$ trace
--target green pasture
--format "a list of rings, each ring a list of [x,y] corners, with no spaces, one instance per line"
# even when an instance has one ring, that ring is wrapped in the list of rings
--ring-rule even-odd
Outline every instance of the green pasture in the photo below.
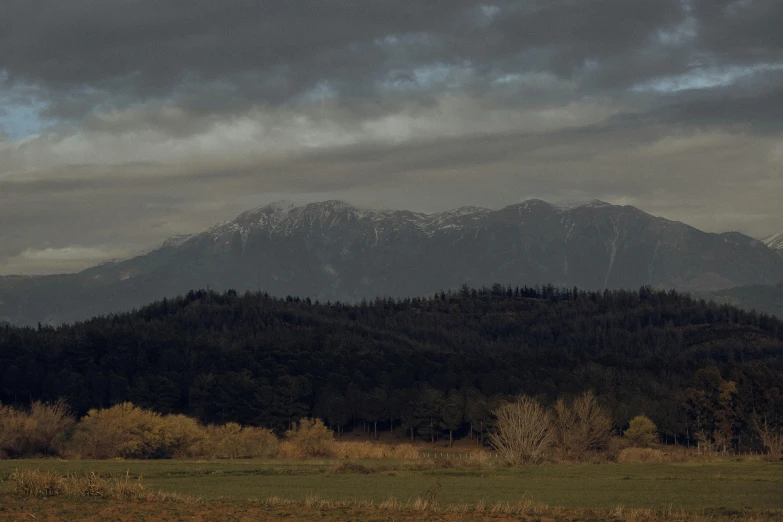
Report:
[[[749,510],[783,510],[783,464],[754,461],[734,461],[650,464],[548,465],[517,467],[437,467],[433,461],[350,461],[362,465],[353,469],[338,469],[347,461],[329,460],[306,461],[248,460],[222,461],[118,461],[0,460],[0,479],[5,480],[13,470],[27,468],[73,472],[94,471],[103,474],[118,473],[142,476],[148,487],[211,499],[261,499],[275,496],[290,499],[302,499],[312,496],[333,500],[365,500],[382,501],[392,497],[404,501],[421,497],[435,498],[441,504],[533,501],[555,507],[594,509],[629,508],[744,511]]]

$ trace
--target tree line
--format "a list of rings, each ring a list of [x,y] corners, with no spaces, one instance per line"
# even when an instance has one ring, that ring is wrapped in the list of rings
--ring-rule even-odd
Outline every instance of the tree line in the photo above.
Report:
[[[490,288],[468,288],[408,299],[379,298],[354,304],[314,302],[293,297],[275,298],[263,293],[196,291],[131,311],[58,327],[19,328],[0,325],[0,402],[13,405],[64,399],[78,415],[128,401],[164,414],[186,414],[206,423],[236,422],[243,425],[267,427],[280,434],[302,417],[322,418],[338,435],[347,430],[363,430],[370,436],[389,430],[407,438],[439,440],[467,437],[483,442],[498,405],[519,394],[534,397],[547,407],[591,389],[609,413],[618,434],[637,414],[645,414],[658,426],[663,442],[683,444],[707,443],[723,448],[760,446],[753,419],[762,419],[776,428],[783,420],[783,328],[777,318],[709,302],[678,293],[647,288],[597,292],[548,286],[532,288],[495,285]]]

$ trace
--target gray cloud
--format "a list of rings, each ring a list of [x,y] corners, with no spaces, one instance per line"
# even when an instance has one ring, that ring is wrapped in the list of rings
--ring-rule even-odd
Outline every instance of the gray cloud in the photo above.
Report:
[[[241,110],[258,103],[272,104],[289,103],[320,88],[336,94],[345,103],[353,106],[356,100],[393,100],[395,88],[404,100],[427,95],[428,87],[485,89],[500,77],[531,71],[549,71],[565,79],[583,74],[586,62],[603,69],[605,60],[650,65],[633,67],[640,76],[665,70],[680,71],[684,65],[668,49],[655,49],[655,33],[680,23],[684,14],[679,0],[641,0],[631,3],[620,0],[562,1],[501,1],[490,5],[466,0],[433,3],[404,0],[264,2],[237,0],[226,3],[176,0],[162,3],[151,0],[121,1],[76,0],[66,5],[54,0],[9,0],[0,7],[0,62],[10,82],[33,86],[57,94],[47,115],[72,117],[99,107],[129,106],[140,101],[175,99],[192,110],[203,112]],[[465,79],[445,78],[423,72],[424,68],[465,69]],[[618,63],[608,63],[607,81],[618,83]],[[660,55],[651,60],[637,54],[651,48]]]
[[[14,106],[38,109],[46,132],[13,143],[9,129],[0,129],[0,273],[69,270],[92,264],[102,256],[124,255],[148,248],[173,234],[193,232],[256,205],[282,198],[307,201],[341,197],[360,204],[430,211],[467,204],[497,207],[533,196],[557,202],[595,197],[630,205],[711,230],[736,229],[759,236],[783,228],[778,194],[783,193],[783,39],[780,0],[524,0],[422,2],[410,0],[325,1],[80,0],[4,0],[0,5],[0,111],[12,115]]]

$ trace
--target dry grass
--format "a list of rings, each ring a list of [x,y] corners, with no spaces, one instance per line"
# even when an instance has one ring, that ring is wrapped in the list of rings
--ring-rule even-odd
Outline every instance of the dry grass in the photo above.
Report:
[[[346,459],[391,459],[414,460],[420,458],[420,452],[412,444],[386,445],[365,441],[337,441],[332,444],[331,451],[331,456],[335,458]]]
[[[644,448],[633,447],[622,449],[619,454],[618,460],[623,463],[640,462],[666,462],[666,456],[661,450],[649,448]]]
[[[277,497],[272,497],[254,502],[264,507],[273,508],[286,507],[290,508],[299,507],[322,510],[359,509],[374,512],[386,512],[386,516],[403,517],[407,515],[419,513],[423,519],[427,515],[440,515],[451,521],[450,515],[459,515],[461,519],[484,519],[487,515],[494,516],[501,515],[519,517],[529,520],[553,519],[566,521],[587,520],[613,520],[627,522],[659,522],[663,521],[692,522],[725,522],[738,520],[756,522],[775,520],[783,520],[783,513],[777,512],[706,514],[671,508],[663,510],[616,507],[611,509],[594,510],[569,509],[550,506],[527,499],[516,502],[497,502],[489,505],[482,501],[474,503],[441,504],[425,496],[405,501],[392,497],[377,503],[365,500],[328,500],[312,495],[303,500],[294,500]]]
[[[659,449],[651,448],[645,448],[631,447],[620,450],[618,457],[618,461],[622,463],[651,463],[674,462],[684,462],[690,458],[686,451],[679,451],[675,450],[663,451]]]
[[[142,482],[141,477],[134,480],[128,474],[112,476],[105,478],[93,472],[78,474],[68,474],[62,475],[51,471],[29,470],[17,470],[10,475],[7,493],[29,497],[42,497],[46,498],[57,496],[82,497],[98,497],[116,500],[132,500],[136,499],[155,500],[182,499],[180,495],[171,494],[148,490]]]
[[[336,501],[324,499],[317,496],[309,496],[303,500],[295,500],[273,497],[255,502],[262,506],[271,508],[288,507],[305,507],[310,509],[331,510],[351,508],[385,512],[396,516],[410,513],[456,515],[482,518],[487,515],[502,515],[524,517],[534,520],[546,517],[561,520],[619,520],[631,522],[686,521],[695,522],[733,520],[750,520],[759,521],[780,519],[778,513],[743,514],[739,519],[733,515],[703,515],[670,508],[666,510],[640,509],[628,509],[622,506],[606,510],[577,510],[553,507],[527,499],[516,502],[500,502],[488,504],[482,501],[473,503],[440,504],[432,499],[419,497],[405,502],[393,497],[378,503],[370,501]]]
[[[505,461],[501,459],[493,459],[491,453],[483,451],[471,452],[466,457],[450,458],[426,459],[421,459],[415,469],[442,469],[465,468],[488,467],[493,467],[501,464],[505,464]]]
[[[702,514],[669,510],[627,509],[622,506],[604,510],[574,510],[553,508],[529,503],[469,504],[434,505],[424,500],[402,502],[393,498],[377,503],[362,501],[327,501],[315,496],[299,501],[291,501],[277,497],[245,502],[216,501],[205,503],[160,502],[154,503],[131,501],[82,502],[78,499],[70,500],[62,497],[59,501],[6,496],[2,510],[9,520],[81,520],[90,521],[113,520],[146,520],[153,521],[176,520],[290,520],[313,521],[336,520],[396,520],[400,522],[451,522],[466,520],[491,520],[496,522],[516,520],[531,522],[544,520],[566,522],[609,520],[616,522],[747,522],[781,521],[780,512]]]
[[[335,441],[331,431],[326,428],[320,420],[302,419],[294,429],[288,431],[277,447],[277,457],[283,459],[303,459],[311,457],[325,457],[343,459],[388,459],[415,460],[420,458],[420,452],[411,444],[387,445],[369,441]]]
[[[492,460],[492,454],[488,452],[481,450],[482,451],[471,452],[466,460],[471,464],[481,466],[489,466],[495,464]]]

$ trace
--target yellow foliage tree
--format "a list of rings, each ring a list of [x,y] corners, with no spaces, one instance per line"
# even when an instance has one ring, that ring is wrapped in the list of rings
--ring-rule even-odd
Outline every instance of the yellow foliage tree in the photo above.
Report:
[[[658,434],[657,427],[651,419],[643,415],[638,415],[629,421],[629,426],[624,433],[624,437],[638,447],[649,447],[656,443],[658,439]]]
[[[292,445],[296,453],[302,457],[322,457],[329,456],[332,451],[332,445],[334,441],[333,433],[326,427],[320,419],[303,418],[291,429],[286,432],[285,437],[287,442]]]

